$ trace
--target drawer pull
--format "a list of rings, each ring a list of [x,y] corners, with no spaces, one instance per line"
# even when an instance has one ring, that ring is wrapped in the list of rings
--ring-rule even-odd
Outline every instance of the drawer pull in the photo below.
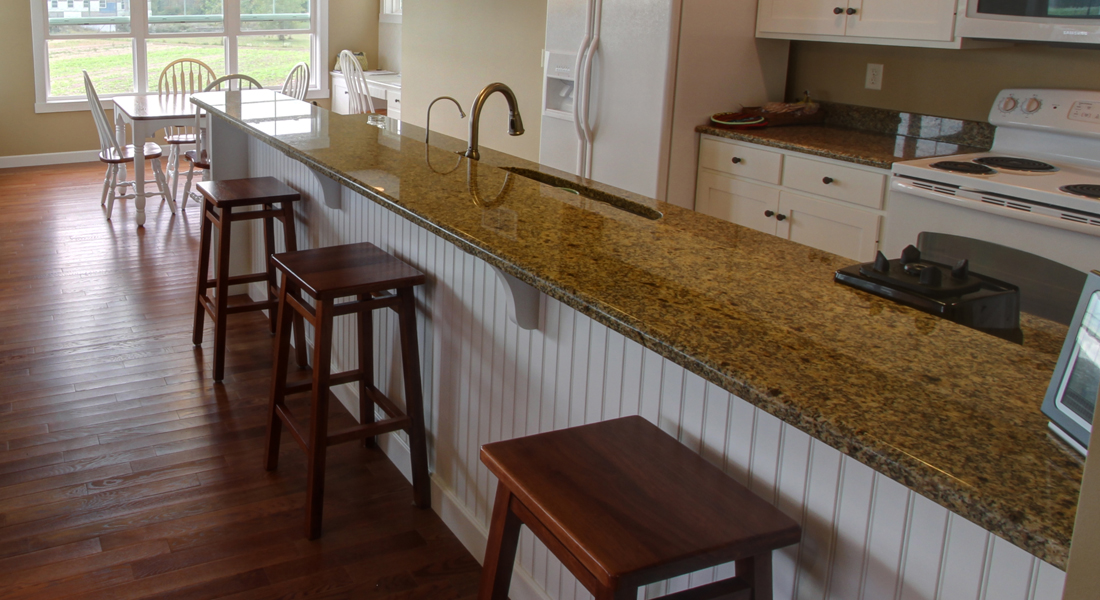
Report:
[[[783,221],[787,219],[787,215],[780,213],[778,214],[777,214],[775,218],[779,221]]]
[[[833,178],[829,177],[824,177],[822,180],[823,183],[827,185],[831,184],[835,181]]]
[[[844,8],[840,7],[835,7],[833,11],[835,15],[839,15],[844,13]]]
[[[743,160],[739,157],[733,157],[732,159],[732,163],[735,164],[740,164],[742,161]]]
[[[769,210],[765,210],[764,213],[765,217],[771,218],[772,217],[776,215],[775,211]]]
[[[847,15],[854,15],[857,13],[857,9],[853,8],[848,8],[846,12]]]

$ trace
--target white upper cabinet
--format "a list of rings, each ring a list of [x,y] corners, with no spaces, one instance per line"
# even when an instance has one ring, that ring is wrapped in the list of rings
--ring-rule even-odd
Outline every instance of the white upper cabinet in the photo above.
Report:
[[[958,48],[963,42],[954,35],[957,0],[758,0],[757,36],[774,38],[935,47]]]

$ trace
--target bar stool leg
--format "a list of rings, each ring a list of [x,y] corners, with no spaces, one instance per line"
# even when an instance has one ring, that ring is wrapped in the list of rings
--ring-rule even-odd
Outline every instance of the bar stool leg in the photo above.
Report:
[[[409,440],[412,468],[415,506],[427,509],[430,505],[430,482],[428,470],[420,369],[415,312],[415,301],[412,286],[397,290],[399,300],[398,309],[406,408],[406,413],[410,419]]]
[[[275,300],[274,289],[277,289],[277,283],[274,265],[270,258],[275,252],[274,217],[263,217],[263,229],[265,253],[264,269],[266,273],[265,297],[269,300]],[[271,333],[275,333],[277,324],[277,314],[273,311],[269,311],[269,329]],[[261,209],[268,210],[272,210],[272,204],[263,204]]]
[[[291,313],[298,313],[287,303],[288,289],[287,281],[285,278],[279,292],[279,305],[276,313],[278,321],[274,362],[274,369],[270,399],[265,460],[265,470],[274,471],[278,465],[282,421],[277,411],[285,406],[285,398],[290,342]]]
[[[498,483],[479,589],[478,600],[508,600],[508,593],[517,549],[520,530],[522,523],[511,509],[512,493],[505,485]]]
[[[746,581],[752,590],[752,600],[772,600],[773,595],[772,582],[772,555],[770,551],[765,553],[744,559],[735,562],[736,577]]]
[[[317,301],[315,320],[313,385],[311,404],[312,410],[308,446],[307,466],[306,535],[308,539],[317,539],[321,533],[323,506],[325,466],[328,439],[327,429],[331,352],[333,321],[333,299]]]
[[[301,315],[294,311],[294,337],[296,362],[300,368],[305,369],[309,368],[304,322]],[[283,213],[281,219],[284,231],[284,245],[287,252],[297,251],[294,212],[292,203],[284,201],[281,205]],[[292,285],[288,290],[299,302],[303,300]]]
[[[227,206],[221,209],[219,239],[218,258],[216,276],[215,325],[215,341],[213,375],[213,380],[221,382],[224,377],[224,371],[226,338],[228,289],[232,219],[232,208]]]
[[[200,232],[200,243],[197,284],[193,332],[193,345],[201,345],[203,336],[205,309],[202,299],[207,293],[207,284],[209,276],[209,269],[212,231],[211,212],[212,208],[208,200],[204,199],[202,209]]]
[[[357,313],[358,333],[358,341],[357,348],[361,374],[359,380],[359,400],[360,424],[367,425],[375,422],[375,404],[371,398],[371,394],[375,384],[374,373],[373,338],[373,311],[361,311]],[[364,447],[377,447],[377,439],[373,436],[364,438],[362,443]],[[361,302],[371,299],[370,295],[358,295],[357,300]]]

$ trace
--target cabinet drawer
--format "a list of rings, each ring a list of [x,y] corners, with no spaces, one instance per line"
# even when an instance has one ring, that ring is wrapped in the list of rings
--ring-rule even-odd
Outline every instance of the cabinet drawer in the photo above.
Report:
[[[395,119],[400,120],[401,110],[401,92],[396,90],[388,90],[386,95],[387,109],[387,115]]]
[[[783,173],[783,186],[876,209],[882,209],[886,175],[827,162],[788,156],[784,164]]]
[[[775,234],[777,221],[773,218],[778,208],[780,192],[776,189],[713,173],[700,172],[698,180],[695,209],[698,212],[770,234]],[[773,217],[766,216],[769,211]]]
[[[700,167],[774,184],[779,184],[783,162],[783,154],[743,145],[723,142],[704,137],[701,141],[700,152]]]
[[[788,217],[778,224],[777,234],[787,239],[857,261],[868,262],[874,259],[876,253],[881,221],[879,214],[864,209],[846,206],[829,201],[804,196],[784,191],[780,198],[780,212]]]

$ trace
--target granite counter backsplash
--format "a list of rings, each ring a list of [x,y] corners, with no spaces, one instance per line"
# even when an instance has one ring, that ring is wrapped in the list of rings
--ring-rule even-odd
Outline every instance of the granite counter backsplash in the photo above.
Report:
[[[821,102],[826,120],[821,124],[734,130],[721,129],[705,125],[697,127],[695,131],[710,135],[805,153],[889,170],[894,162],[985,151],[991,148],[995,126],[984,123],[834,103]]]

